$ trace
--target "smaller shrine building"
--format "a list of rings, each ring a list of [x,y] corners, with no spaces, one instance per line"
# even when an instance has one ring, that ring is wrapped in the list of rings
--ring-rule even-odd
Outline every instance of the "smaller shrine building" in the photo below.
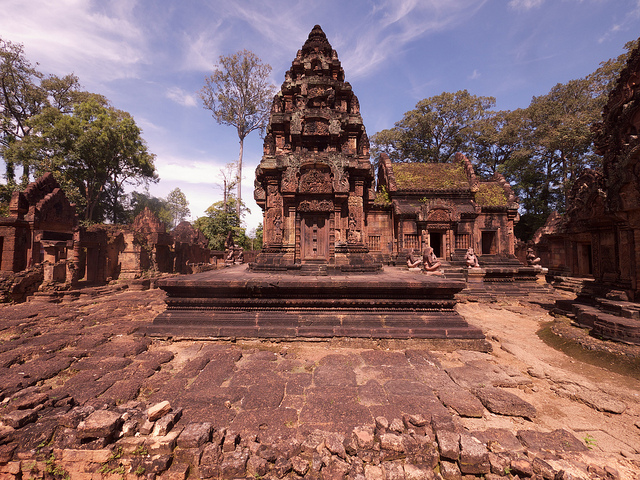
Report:
[[[393,163],[386,154],[382,154],[378,162],[377,195],[367,216],[367,243],[370,253],[385,262],[404,262],[407,253],[412,250],[421,251],[427,246],[431,246],[438,257],[447,262],[461,262],[468,248],[473,248],[483,265],[511,263],[515,260],[515,247],[514,226],[519,218],[517,200],[510,186],[500,174],[496,174],[490,181],[482,181],[477,178],[469,158],[457,153],[451,163]]]

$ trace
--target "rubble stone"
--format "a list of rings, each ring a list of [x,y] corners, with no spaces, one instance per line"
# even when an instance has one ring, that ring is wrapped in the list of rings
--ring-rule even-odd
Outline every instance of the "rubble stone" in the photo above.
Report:
[[[147,411],[147,417],[150,422],[154,422],[162,417],[171,411],[171,407],[170,402],[165,400],[165,401],[156,404],[150,407]]]
[[[23,410],[16,410],[3,414],[1,418],[4,424],[16,429],[22,428],[24,426],[37,420],[38,414],[36,410],[32,409],[27,409]]]
[[[77,429],[79,438],[109,438],[114,435],[122,422],[121,415],[115,412],[107,410],[99,410],[90,414],[84,421],[80,422]]]
[[[184,428],[177,440],[178,447],[185,448],[196,448],[201,446],[210,440],[213,427],[211,423],[206,422],[204,423],[190,423]]]
[[[460,435],[460,454],[459,465],[461,473],[466,474],[471,474],[476,475],[489,473],[490,471],[489,453],[486,447],[479,440],[472,436],[466,434]]]

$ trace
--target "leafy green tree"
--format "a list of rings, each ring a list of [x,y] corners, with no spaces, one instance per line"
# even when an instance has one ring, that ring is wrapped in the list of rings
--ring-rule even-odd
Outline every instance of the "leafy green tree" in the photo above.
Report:
[[[258,250],[262,248],[263,242],[263,226],[262,221],[257,227],[254,232],[252,244],[252,249],[254,250]]]
[[[478,132],[479,122],[491,116],[490,110],[495,104],[495,98],[471,95],[466,89],[455,93],[443,92],[442,94],[424,99],[417,103],[415,109],[405,113],[402,120],[396,122],[394,128],[375,133],[372,138],[374,156],[382,152],[387,153],[392,160],[398,162],[447,162],[458,152],[472,152]]]
[[[127,213],[127,222],[131,223],[139,213],[140,214],[146,207],[154,213],[155,213],[159,220],[169,225],[173,219],[172,214],[169,208],[167,201],[161,198],[152,196],[146,190],[144,193],[134,192],[129,193],[125,202],[125,210]]]
[[[240,218],[242,168],[244,139],[254,130],[263,131],[267,124],[275,88],[269,81],[271,66],[263,63],[255,54],[247,50],[243,50],[228,56],[220,56],[219,62],[212,75],[205,78],[205,84],[199,93],[205,108],[209,109],[218,124],[236,127],[240,145],[239,155],[237,165],[237,198],[240,202],[236,204],[238,218]]]
[[[30,134],[31,130],[28,120],[34,115],[39,113],[46,101],[46,95],[39,86],[40,80],[44,77],[25,57],[22,45],[0,39],[0,152]],[[6,179],[9,184],[15,185],[15,164],[3,155],[6,165]],[[23,165],[23,183],[28,182],[29,170],[29,163]]]
[[[171,215],[170,229],[173,229],[188,216],[190,215],[189,203],[186,198],[185,194],[178,188],[173,189],[167,197],[166,202]]]
[[[28,123],[36,134],[25,137],[19,142],[14,142],[4,152],[6,160],[17,162],[29,159],[35,162],[35,174],[51,171],[72,201],[77,204],[82,218],[85,222],[100,222],[105,217],[114,217],[108,213],[108,203],[102,203],[108,194],[117,199],[124,194],[124,188],[127,184],[136,186],[157,180],[153,161],[155,156],[150,154],[138,128],[133,119],[128,113],[100,104],[95,97],[74,105],[72,113],[68,115],[53,107],[47,107],[39,114],[32,117]]]
[[[246,234],[245,229],[241,225],[240,217],[238,216],[236,204],[237,200],[234,196],[228,196],[226,207],[222,200],[213,204],[206,210],[206,216],[198,218],[194,223],[194,227],[202,231],[209,240],[209,248],[213,250],[225,250],[225,241],[229,232],[232,231],[236,243],[246,248],[250,248],[250,243]],[[243,204],[242,211],[249,211]]]
[[[503,173],[505,165],[511,161],[513,155],[522,148],[522,139],[521,132],[523,127],[524,109],[518,109],[513,111],[499,111],[478,122],[476,126],[476,135],[472,150],[477,174],[484,178],[490,178],[496,173]]]
[[[0,39],[0,155],[4,159],[6,167],[5,175],[7,182],[13,188],[17,187],[15,173],[16,162],[14,158],[5,156],[5,151],[31,134],[34,128],[31,119],[42,112],[47,107],[52,107],[64,113],[71,113],[74,104],[93,99],[106,106],[107,102],[103,96],[87,92],[81,91],[78,78],[73,74],[60,77],[53,75],[45,75],[39,71],[26,59],[22,45]],[[22,168],[21,185],[25,186],[30,180],[30,175],[35,166],[29,157],[21,157],[19,164]]]

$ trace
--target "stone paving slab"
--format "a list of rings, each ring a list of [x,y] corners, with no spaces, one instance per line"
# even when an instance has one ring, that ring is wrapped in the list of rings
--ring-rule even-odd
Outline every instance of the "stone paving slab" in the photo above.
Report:
[[[386,348],[375,341],[347,347],[323,342],[222,342],[150,340],[143,330],[164,307],[161,291],[123,292],[102,298],[100,306],[80,300],[56,305],[40,303],[37,313],[22,305],[0,307],[0,346],[7,360],[0,367],[0,479],[25,470],[28,461],[40,462],[40,473],[29,472],[33,478],[43,478],[48,460],[71,474],[71,478],[98,478],[99,472],[125,472],[125,478],[137,478],[134,472],[143,466],[164,478],[228,478],[254,475],[283,478],[359,478],[432,478],[436,471],[472,475],[480,479],[484,474],[503,475],[506,467],[525,473],[536,466],[555,473],[580,471],[581,465],[609,466],[608,477],[626,479],[620,458],[589,460],[590,446],[566,423],[561,429],[535,423],[539,420],[513,390],[531,387],[531,377],[512,367],[501,365],[494,354],[464,351],[432,351],[415,342],[400,348]],[[154,422],[148,420],[148,408],[166,400],[171,409]],[[17,320],[18,312],[28,313],[29,329]],[[60,328],[76,334],[58,335]],[[503,419],[501,428],[494,427],[497,418]],[[501,401],[504,411],[493,407]],[[21,335],[36,330],[40,335]],[[52,352],[44,338],[51,340]]]

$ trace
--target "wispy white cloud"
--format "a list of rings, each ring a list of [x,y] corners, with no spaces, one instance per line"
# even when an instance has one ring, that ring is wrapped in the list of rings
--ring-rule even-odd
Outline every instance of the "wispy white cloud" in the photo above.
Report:
[[[346,43],[355,44],[355,48],[348,49],[342,56],[343,63],[353,77],[374,73],[377,68],[399,54],[411,43],[430,34],[453,28],[472,16],[485,4],[487,0],[433,0],[429,2],[421,2],[417,0],[383,0],[372,9],[370,15],[359,24],[354,25],[353,37],[346,39]]]
[[[193,107],[197,106],[197,102],[196,95],[192,93],[187,92],[181,88],[176,86],[172,86],[167,89],[165,93],[166,97],[179,104],[186,107]]]
[[[475,80],[481,77],[481,73],[476,69],[474,69],[472,73],[468,78],[471,80]]]
[[[544,0],[510,0],[508,4],[509,7],[518,10],[529,10],[540,7],[544,2]]]
[[[635,24],[640,17],[640,0],[636,0],[636,4],[631,7],[631,9],[622,16],[622,19],[616,22],[610,27],[606,33],[601,36],[598,40],[599,43],[602,43],[608,40],[615,34],[621,31],[625,31],[631,28],[631,26]]]
[[[135,1],[119,0],[97,4],[80,0],[30,0],[26,3],[21,0],[4,0],[2,7],[2,14],[0,18],[0,31],[5,38],[15,42],[28,44],[27,57],[46,65],[48,71],[61,74],[73,72],[79,75],[83,80],[124,78],[136,76],[136,65],[144,63],[146,48],[145,39],[134,18]]]

